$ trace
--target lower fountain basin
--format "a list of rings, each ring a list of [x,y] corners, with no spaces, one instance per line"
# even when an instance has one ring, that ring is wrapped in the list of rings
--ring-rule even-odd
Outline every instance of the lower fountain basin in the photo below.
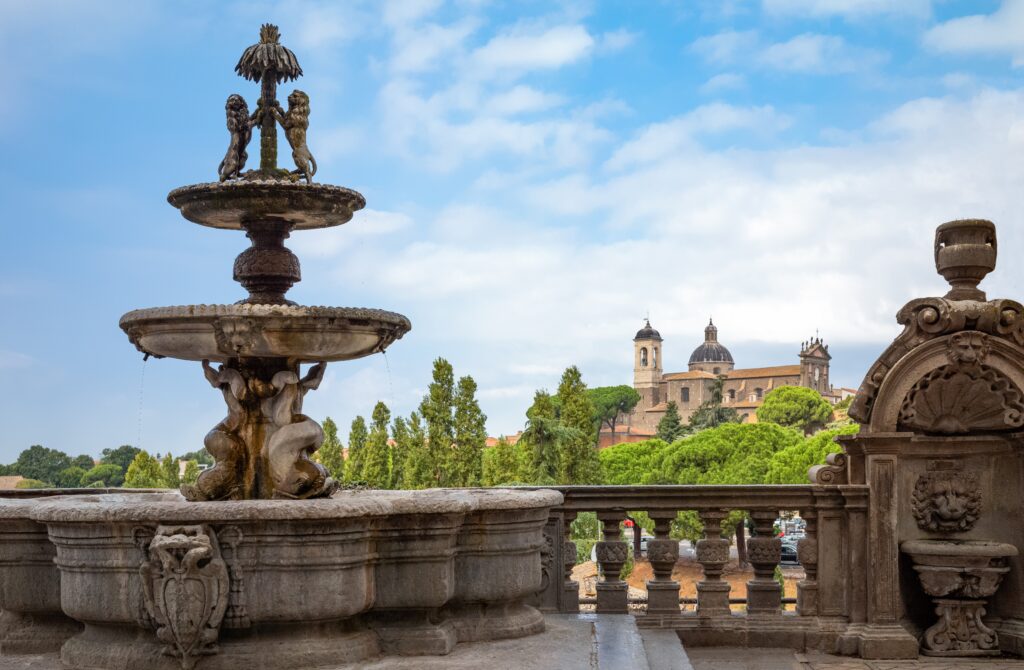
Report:
[[[344,491],[329,499],[187,502],[176,493],[60,497],[35,506],[32,517],[46,526],[60,572],[60,601],[64,614],[85,625],[84,632],[64,643],[61,660],[70,667],[145,667],[157,670],[184,667],[200,658],[203,670],[238,668],[313,668],[342,660],[357,661],[383,653],[444,654],[459,642],[522,636],[543,631],[543,616],[525,602],[541,588],[543,532],[551,508],[562,500],[556,491],[468,490]]]
[[[31,516],[39,503],[55,496],[70,493],[96,495],[110,493],[112,489],[26,489],[0,492],[0,655],[56,652],[68,638],[82,630],[82,625],[62,614],[60,597],[60,572],[54,564],[55,548],[49,540],[45,525],[33,520]]]
[[[381,352],[411,329],[410,320],[399,314],[377,309],[247,304],[229,305],[192,305],[141,309],[124,314],[119,324],[139,351],[155,356],[198,361],[204,360],[219,361],[240,357],[289,358],[304,362],[350,360]]]

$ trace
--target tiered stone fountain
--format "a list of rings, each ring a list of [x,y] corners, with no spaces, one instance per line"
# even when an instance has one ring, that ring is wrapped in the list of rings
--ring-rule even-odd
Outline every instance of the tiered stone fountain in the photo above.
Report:
[[[543,630],[543,616],[526,602],[542,585],[543,530],[551,506],[562,502],[559,492],[493,490],[341,491],[322,466],[310,458],[324,439],[320,425],[301,412],[304,394],[318,387],[327,364],[379,353],[411,329],[404,315],[373,309],[300,306],[286,299],[286,291],[300,279],[299,260],[282,244],[291,232],[345,224],[366,202],[351,189],[312,182],[317,166],[305,142],[310,102],[305,92],[293,91],[287,112],[276,102],[276,84],[302,75],[295,55],[279,43],[277,27],[264,25],[259,44],[247,48],[235,70],[263,86],[253,115],[240,95],[229,96],[226,107],[230,144],[216,182],[176,188],[167,198],[189,221],[216,228],[245,231],[253,245],[235,260],[234,275],[250,295],[233,305],[193,305],[136,310],[123,316],[120,326],[145,355],[200,361],[207,381],[224,395],[228,414],[203,441],[217,463],[180,492],[63,496],[6,506],[0,529],[18,531],[18,549],[0,546],[0,585],[32,577],[34,592],[46,595],[43,616],[16,619],[3,633],[19,640],[18,622],[54,621],[47,644],[55,646],[84,626],[60,648],[66,668],[260,669],[332,667],[382,654],[444,654],[457,643],[526,635]],[[277,123],[284,128],[297,166],[290,172],[276,166]],[[261,167],[244,172],[247,144],[254,126],[260,127]],[[4,608],[22,604],[5,588]]]

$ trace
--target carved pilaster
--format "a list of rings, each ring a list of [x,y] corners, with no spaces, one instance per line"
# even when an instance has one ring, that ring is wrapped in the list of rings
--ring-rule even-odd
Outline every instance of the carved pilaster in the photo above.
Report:
[[[624,512],[617,511],[597,512],[597,517],[602,523],[604,540],[597,543],[596,548],[597,559],[604,579],[597,584],[597,613],[627,613],[628,585],[620,578],[620,573],[628,557],[628,544],[620,539],[620,524],[624,517]]]
[[[679,614],[679,583],[672,580],[671,575],[679,554],[679,542],[669,537],[671,521],[676,517],[674,512],[658,511],[649,513],[655,523],[655,539],[648,541],[647,555],[654,573],[654,579],[647,581],[648,599],[648,614]]]
[[[696,559],[703,567],[703,580],[697,583],[697,615],[703,617],[730,615],[729,598],[730,585],[721,578],[722,572],[729,559],[729,541],[721,537],[721,525],[728,513],[723,510],[706,510],[699,513],[704,529],[704,538],[697,542],[696,551]]]
[[[773,535],[773,525],[779,514],[776,510],[762,511],[750,512],[755,528],[755,536],[747,539],[748,557],[754,571],[754,578],[747,582],[747,607],[748,615],[768,616],[781,614],[781,592],[779,584],[774,579],[775,569],[781,560],[781,540]]]

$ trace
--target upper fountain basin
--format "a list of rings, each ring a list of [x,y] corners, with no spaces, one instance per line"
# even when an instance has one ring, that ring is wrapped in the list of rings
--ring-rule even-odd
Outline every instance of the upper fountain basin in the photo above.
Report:
[[[215,228],[240,230],[249,222],[274,220],[289,223],[296,230],[322,228],[340,225],[349,221],[355,212],[366,206],[362,194],[347,188],[325,184],[269,180],[243,180],[197,184],[178,188],[168,193],[168,202],[180,210],[185,218],[196,223]]]
[[[380,352],[411,329],[410,320],[399,314],[377,309],[281,305],[236,304],[232,305],[189,305],[135,310],[121,317],[120,326],[139,350],[147,354],[178,359],[221,361],[240,357],[291,358],[303,362],[329,362],[355,359]]]

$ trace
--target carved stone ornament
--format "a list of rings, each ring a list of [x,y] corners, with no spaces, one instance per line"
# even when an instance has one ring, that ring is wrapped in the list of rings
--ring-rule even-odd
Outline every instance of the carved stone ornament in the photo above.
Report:
[[[950,656],[999,655],[998,638],[996,632],[985,625],[982,619],[985,613],[985,601],[970,601],[935,599],[938,622],[927,629],[923,637],[923,653],[932,656]]]
[[[600,541],[596,543],[596,556],[599,563],[608,563],[610,564],[623,563],[628,559],[628,548],[626,542],[612,542]]]
[[[998,371],[983,364],[990,348],[987,335],[976,331],[967,331],[951,336],[946,356],[951,363],[934,370],[917,382],[908,393],[901,407],[899,421],[900,428],[940,434],[960,434],[976,431],[995,431],[1014,430],[1024,426],[1024,397],[1012,382]]]
[[[540,551],[542,574],[542,583],[538,593],[543,593],[548,587],[553,580],[553,569],[555,556],[554,543],[554,536],[550,533],[545,531],[544,538],[544,543],[540,546]]]
[[[148,558],[140,568],[145,603],[149,616],[157,627],[157,638],[164,643],[164,653],[179,659],[182,670],[192,670],[202,655],[216,654],[219,632],[229,601],[230,580],[227,566],[221,557],[216,535],[205,525],[159,526],[148,547]]]
[[[729,554],[729,541],[724,539],[708,539],[698,540],[696,548],[696,560],[700,563],[724,563],[728,562]]]
[[[751,564],[777,564],[781,559],[781,542],[778,538],[766,537],[753,537],[748,540],[748,558]]]
[[[818,546],[817,539],[806,537],[799,540],[797,544],[797,555],[799,563],[804,566],[811,565],[816,565],[818,562]]]
[[[812,484],[825,485],[836,485],[848,483],[848,455],[842,452],[837,452],[826,456],[826,463],[822,465],[812,466],[809,470],[809,478]]]
[[[977,474],[969,471],[955,471],[941,470],[922,474],[915,484],[911,503],[912,513],[920,529],[932,532],[963,532],[971,529],[980,515],[982,495]]]
[[[214,334],[219,350],[226,355],[234,355],[239,352],[251,350],[256,339],[260,334],[260,325],[253,319],[219,319],[213,323]]]
[[[651,563],[668,563],[675,564],[678,558],[679,550],[679,544],[677,540],[665,539],[655,539],[648,541],[647,553],[648,559]]]

